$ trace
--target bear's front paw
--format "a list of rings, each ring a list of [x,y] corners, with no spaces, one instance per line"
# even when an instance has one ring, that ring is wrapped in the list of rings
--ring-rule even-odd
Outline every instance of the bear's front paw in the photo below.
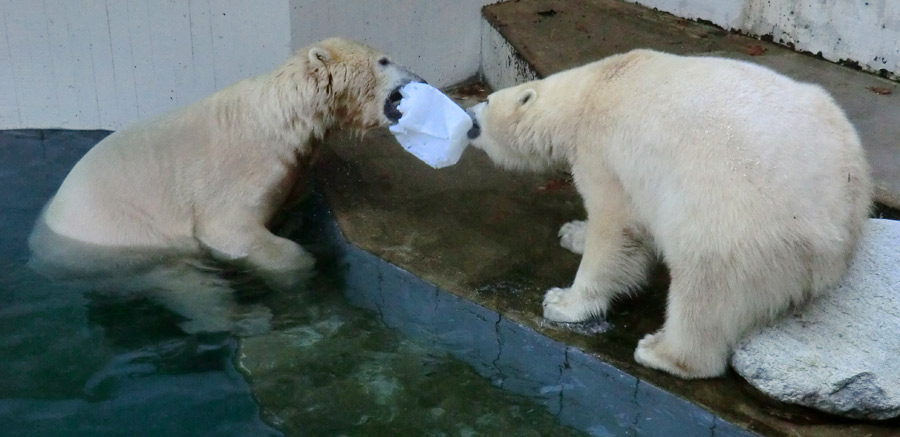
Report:
[[[570,289],[552,288],[546,292],[543,302],[543,315],[547,320],[559,322],[575,323],[585,321],[593,317],[592,309],[579,293]]]
[[[560,244],[563,248],[567,249],[576,254],[583,254],[585,245],[585,233],[587,225],[586,221],[575,220],[567,223],[562,226],[558,233]]]

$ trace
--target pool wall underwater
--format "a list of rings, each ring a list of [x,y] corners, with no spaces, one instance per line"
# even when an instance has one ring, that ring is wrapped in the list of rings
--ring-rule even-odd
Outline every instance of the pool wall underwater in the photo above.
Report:
[[[321,196],[315,195],[309,207],[318,223],[304,223],[318,229],[325,241],[331,242],[330,257],[336,257],[346,296],[351,304],[373,312],[385,325],[415,339],[434,345],[473,367],[478,373],[503,389],[528,397],[557,415],[561,423],[597,436],[623,436],[627,435],[660,436],[682,435],[743,436],[757,435],[729,422],[690,402],[624,372],[579,349],[554,340],[482,306],[446,291],[389,262],[353,245],[346,240]]]

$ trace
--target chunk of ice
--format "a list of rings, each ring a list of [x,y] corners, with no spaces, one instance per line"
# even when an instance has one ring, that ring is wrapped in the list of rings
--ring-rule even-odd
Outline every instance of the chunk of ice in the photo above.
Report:
[[[434,168],[443,168],[457,163],[468,143],[467,132],[472,126],[472,120],[464,110],[440,91],[424,83],[409,83],[399,90],[403,97],[398,108],[403,115],[397,123],[389,128],[397,140],[407,151]]]

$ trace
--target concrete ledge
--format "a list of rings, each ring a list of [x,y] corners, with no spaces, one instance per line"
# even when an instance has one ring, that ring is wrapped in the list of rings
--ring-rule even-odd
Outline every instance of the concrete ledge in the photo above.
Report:
[[[533,65],[520,55],[516,50],[488,20],[482,19],[481,33],[482,37],[481,44],[481,76],[484,83],[492,89],[500,89],[536,79],[540,77]]]
[[[717,27],[694,22],[618,0],[520,0],[487,6],[483,10],[485,18],[515,50],[514,57],[532,66],[540,77],[636,48],[648,48],[679,54],[706,54],[747,60],[767,66],[798,80],[819,84],[830,92],[856,126],[871,163],[876,184],[876,200],[894,208],[900,208],[900,129],[897,117],[900,112],[900,88],[896,82],[841,66],[770,43],[728,32]]]
[[[373,311],[384,324],[434,348],[445,351],[471,366],[481,375],[500,388],[530,398],[559,417],[561,423],[595,436],[670,435],[750,436],[755,434],[732,424],[702,408],[652,384],[632,376],[580,349],[542,335],[530,327],[447,291],[348,242],[332,219],[323,200],[316,198],[308,209],[320,211],[315,226],[321,240],[331,247],[329,257],[337,260],[339,277],[343,279],[345,296],[352,304]]]

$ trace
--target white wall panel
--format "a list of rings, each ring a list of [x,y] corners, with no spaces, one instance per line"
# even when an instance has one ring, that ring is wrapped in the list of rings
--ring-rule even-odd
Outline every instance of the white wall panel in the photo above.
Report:
[[[126,124],[197,100],[236,81],[270,70],[284,61],[291,54],[289,0],[0,0],[0,34],[5,38],[0,41],[0,128],[54,128],[116,129]]]
[[[879,72],[896,79],[900,78],[900,1],[896,0],[640,0],[627,0],[632,2],[660,9],[682,17],[708,20],[726,29],[736,29],[754,35],[771,35],[775,42],[794,45],[796,49],[816,53],[821,52],[824,58],[834,61],[849,60],[857,61],[861,67],[873,72]]]
[[[285,60],[294,49],[333,35],[356,39],[382,49],[436,85],[447,86],[476,75],[481,64],[480,8],[493,0],[0,0],[0,128],[114,128],[197,100],[236,81],[270,70]],[[770,34],[801,49],[819,53],[832,60],[853,59],[872,71],[884,69],[896,75],[900,69],[900,0],[799,0],[629,0],[686,17],[708,19],[719,25],[756,34]]]
[[[0,35],[4,35],[4,40],[0,40],[0,127],[7,125],[22,125],[18,95],[15,84],[15,73],[11,56],[8,32],[6,23],[8,20],[7,14],[3,13],[0,17]]]
[[[481,24],[481,7],[496,0],[290,0],[292,39],[293,47],[298,48],[328,37],[337,36],[358,40],[387,52],[398,62],[405,65],[436,86],[445,86],[457,83],[477,74],[480,66]]]

